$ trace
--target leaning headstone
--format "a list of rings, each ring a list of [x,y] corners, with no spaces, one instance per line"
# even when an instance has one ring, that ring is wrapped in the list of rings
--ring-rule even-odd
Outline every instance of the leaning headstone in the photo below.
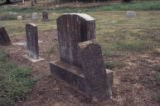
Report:
[[[6,46],[11,44],[11,41],[6,30],[5,31],[5,27],[1,26],[0,27],[0,45]]]
[[[32,13],[32,21],[38,21],[38,13],[34,12],[36,13]]]
[[[34,24],[26,24],[26,39],[27,51],[27,55],[25,55],[26,58],[33,62],[37,62],[38,61],[43,60],[43,59],[39,57],[39,53],[38,38],[38,30],[36,25]]]
[[[51,72],[56,75],[59,79],[63,80],[76,89],[85,95],[93,99],[94,100],[104,100],[110,97],[111,95],[111,89],[113,81],[113,72],[111,71],[105,70],[105,68],[101,50],[100,46],[92,39],[95,39],[95,19],[90,16],[86,14],[75,13],[71,13],[69,14],[65,14],[61,16],[57,19],[57,23],[58,37],[59,44],[60,60],[57,60],[53,62],[52,61],[50,65],[51,69]]]
[[[42,17],[43,21],[48,21],[48,12],[47,11],[43,11],[42,13]]]
[[[90,91],[88,91],[93,98],[94,96],[94,99],[105,98],[107,98],[111,96],[111,91],[109,89],[109,85],[107,81],[107,77],[106,70],[104,64],[101,48],[99,44],[94,40],[90,41],[86,41],[78,44],[79,46],[80,55],[81,59],[82,69],[85,74],[87,84]]]
[[[126,17],[129,18],[136,18],[136,12],[134,11],[127,11],[126,13]]]

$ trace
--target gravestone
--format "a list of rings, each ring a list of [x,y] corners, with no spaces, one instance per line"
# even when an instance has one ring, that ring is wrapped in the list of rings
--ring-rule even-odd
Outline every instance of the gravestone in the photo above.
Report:
[[[42,13],[42,17],[43,21],[48,21],[48,12],[47,11],[43,11]]]
[[[23,56],[25,57],[30,60],[30,61],[35,62],[42,60],[43,60],[43,59],[39,57],[39,53],[38,38],[38,30],[36,25],[34,24],[26,24],[26,39],[27,51],[27,55]]]
[[[11,41],[6,30],[4,29],[6,28],[0,25],[0,45],[6,46],[11,44]]]
[[[126,17],[129,18],[136,18],[136,14],[135,11],[127,11],[126,13]]]
[[[19,21],[23,20],[23,17],[21,16],[17,16],[17,20]]]
[[[38,13],[34,12],[36,13],[32,13],[32,21],[38,21]]]
[[[71,13],[69,14],[65,14],[61,16],[57,19],[57,25],[58,35],[59,47],[60,59],[52,62],[50,63],[51,71],[54,74],[60,79],[64,81],[71,86],[88,97],[92,98],[94,100],[104,100],[110,97],[112,93],[111,91],[113,80],[113,72],[105,69],[104,63],[100,46],[99,46],[94,39],[96,38],[95,33],[95,19],[90,16],[86,14],[80,13]]]
[[[57,21],[58,38],[59,42],[60,54],[61,60],[62,60],[71,64],[78,66],[80,66],[79,56],[78,49],[78,43],[81,42],[93,39],[95,39],[95,20],[91,17],[85,14],[74,14],[70,13],[72,14],[65,14],[58,18]]]

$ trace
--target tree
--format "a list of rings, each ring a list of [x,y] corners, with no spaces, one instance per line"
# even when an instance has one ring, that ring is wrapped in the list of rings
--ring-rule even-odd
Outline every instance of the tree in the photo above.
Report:
[[[5,0],[7,1],[4,3],[9,4],[12,2],[10,0]]]

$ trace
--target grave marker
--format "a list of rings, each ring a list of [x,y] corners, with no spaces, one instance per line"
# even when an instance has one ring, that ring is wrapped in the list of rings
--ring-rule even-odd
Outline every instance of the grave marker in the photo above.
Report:
[[[127,11],[126,13],[126,17],[129,18],[136,18],[136,14],[135,11]]]
[[[32,13],[32,21],[38,21],[38,13],[34,12],[36,13]]]
[[[39,58],[39,53],[38,38],[38,30],[36,25],[34,24],[26,24],[26,39],[27,51],[27,55],[25,55],[25,57],[33,62],[36,62],[42,60],[42,58]]]
[[[6,46],[11,44],[11,41],[6,30],[4,29],[6,28],[0,25],[0,45]]]
[[[86,14],[75,13],[71,13],[69,14],[65,14],[59,17],[57,20],[58,39],[59,43],[60,59],[50,63],[51,71],[54,74],[60,79],[63,80],[76,89],[87,96],[93,99],[94,100],[104,100],[110,97],[112,93],[111,91],[113,80],[113,72],[105,69],[104,63],[100,46],[96,43],[95,38],[95,19],[90,16]]]
[[[48,21],[48,12],[47,11],[43,11],[42,13],[42,17],[43,21]]]

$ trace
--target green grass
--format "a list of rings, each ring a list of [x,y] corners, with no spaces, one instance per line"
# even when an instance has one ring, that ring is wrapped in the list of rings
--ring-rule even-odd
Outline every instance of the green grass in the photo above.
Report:
[[[160,73],[158,74],[156,74],[155,77],[156,80],[159,87],[160,87]]]
[[[130,41],[124,40],[126,41],[117,42],[117,49],[121,50],[130,51],[142,51],[152,49],[156,44],[153,43],[155,42],[142,40],[136,40]]]
[[[157,84],[159,87],[160,90],[160,73],[159,73],[155,75],[155,77]],[[160,101],[160,94],[156,94],[155,97],[156,100]]]
[[[58,44],[54,45],[50,48],[49,53],[53,53],[54,51],[58,50]]]
[[[107,68],[112,69],[116,67],[120,67],[118,68],[123,67],[126,66],[124,65],[126,64],[120,61],[114,61],[108,62],[109,61],[105,62],[106,69]]]
[[[104,11],[115,11],[119,10],[117,11],[122,10],[160,10],[160,1],[141,1],[143,2],[132,3],[128,3],[114,4],[110,4],[102,6],[85,7],[64,7],[56,9],[48,9],[48,11],[53,12],[63,13],[66,12],[76,12],[80,10],[82,12]],[[29,8],[20,8],[14,7],[16,8],[2,8],[0,11],[1,12],[13,11],[16,12],[30,13],[33,12],[41,12],[45,9],[43,8],[33,8],[35,7]]]
[[[24,66],[18,66],[15,64],[8,61],[8,54],[4,49],[0,47],[0,76],[3,78],[0,81],[0,99],[0,105],[8,106],[9,105],[13,105],[15,102],[24,100],[27,95],[32,91],[31,87],[36,81],[35,79],[31,78],[32,69],[28,67]]]
[[[16,15],[12,15],[5,13],[1,13],[0,16],[0,20],[16,20],[17,18],[17,16]]]

